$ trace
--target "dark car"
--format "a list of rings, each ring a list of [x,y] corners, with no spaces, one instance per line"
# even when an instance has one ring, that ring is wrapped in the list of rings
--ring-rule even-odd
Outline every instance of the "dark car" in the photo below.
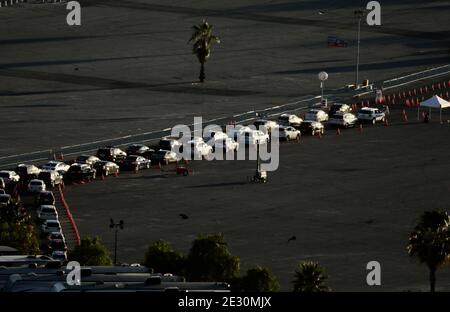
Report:
[[[46,205],[55,205],[55,198],[53,192],[49,191],[44,191],[39,193],[36,199],[36,202],[37,206]]]
[[[48,251],[51,252],[58,250],[59,251],[66,251],[67,249],[67,247],[65,241],[62,239],[53,239],[55,240],[51,240],[48,245]]]
[[[126,151],[127,155],[141,155],[145,152],[150,149],[148,146],[141,144],[133,144],[129,146],[128,146],[125,151]]]
[[[107,146],[109,147],[101,148],[97,151],[97,157],[102,160],[108,161],[119,162],[123,161],[127,155],[126,152],[122,151],[120,148]]]
[[[145,158],[150,160],[153,154],[154,152],[155,154],[155,150],[151,148],[150,148],[141,154],[139,155],[144,157],[145,157]]]
[[[89,165],[85,164],[80,164],[74,163],[76,164],[71,165],[65,176],[66,179],[70,181],[75,181],[92,180],[96,178],[96,170]]]
[[[152,164],[168,164],[171,162],[176,162],[177,160],[177,154],[174,152],[167,150],[158,150],[152,154],[151,161]]]
[[[116,163],[108,161],[100,161],[94,164],[94,168],[96,171],[97,176],[99,176],[118,175],[120,171],[119,167]]]
[[[39,168],[33,165],[20,164],[16,167],[15,172],[20,176],[20,180],[23,181],[27,182],[33,179],[37,179],[40,172]]]
[[[318,134],[323,135],[324,133],[324,127],[320,122],[309,120],[304,120],[299,127],[297,127],[301,132],[303,134],[309,134],[313,135]]]
[[[51,171],[43,170],[39,173],[38,178],[38,179],[42,180],[48,186],[54,187],[56,185],[60,184],[64,184],[63,180],[63,176],[56,171]]]
[[[125,169],[135,170],[146,169],[150,168],[151,161],[142,156],[135,155],[131,155],[126,157],[121,166]]]

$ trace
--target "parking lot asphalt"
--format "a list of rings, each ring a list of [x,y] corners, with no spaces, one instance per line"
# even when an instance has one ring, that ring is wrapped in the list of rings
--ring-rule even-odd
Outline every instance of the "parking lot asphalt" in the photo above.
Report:
[[[254,174],[255,161],[192,161],[190,165],[195,174],[188,177],[177,176],[166,167],[162,170],[153,169],[135,174],[125,172],[119,177],[84,185],[66,187],[66,196],[82,234],[99,235],[111,250],[113,245],[113,234],[108,228],[109,218],[124,219],[126,227],[119,235],[119,259],[123,262],[141,262],[148,245],[159,238],[169,241],[180,251],[187,252],[193,239],[200,233],[224,233],[232,253],[240,257],[243,269],[258,264],[268,266],[279,277],[283,290],[289,290],[293,272],[298,261],[308,259],[319,261],[329,271],[331,287],[339,291],[388,291],[427,290],[427,268],[410,259],[405,250],[408,235],[424,210],[435,208],[447,208],[450,198],[449,161],[450,152],[448,140],[450,124],[426,124],[414,122],[405,123],[398,120],[388,127],[381,125],[364,127],[362,133],[357,129],[343,130],[340,135],[331,130],[320,139],[316,137],[304,137],[300,143],[285,143],[280,146],[280,169],[269,173],[269,184],[251,184],[246,179]],[[370,288],[365,284],[366,264],[372,260],[378,260],[382,266],[382,287]],[[450,270],[444,267],[438,274],[438,284],[441,290],[449,290]],[[295,234],[297,241],[287,243],[287,239]],[[179,216],[181,212],[190,218],[183,221]]]
[[[0,157],[61,147],[166,128],[181,123],[192,124],[194,115],[211,119],[292,102],[302,97],[319,93],[318,72],[325,69],[330,75],[325,92],[354,82],[356,24],[352,12],[365,1],[236,1],[216,2],[127,0],[123,1],[89,1],[92,5],[83,7],[82,27],[70,27],[65,24],[66,11],[63,4],[29,4],[0,9],[0,106],[1,112]],[[172,242],[176,249],[186,252],[197,234],[223,232],[233,254],[241,258],[243,269],[258,264],[265,265],[277,275],[284,290],[288,290],[297,262],[304,259],[318,260],[329,271],[331,287],[339,291],[395,291],[428,289],[426,267],[408,258],[405,249],[407,237],[424,209],[447,208],[450,198],[448,124],[402,123],[397,113],[391,126],[364,127],[362,134],[356,129],[343,130],[340,136],[331,130],[322,138],[305,138],[300,144],[282,144],[280,169],[270,174],[268,185],[249,184],[246,178],[254,173],[254,161],[214,162],[192,162],[194,176],[182,177],[155,169],[66,188],[66,197],[82,235],[99,235],[112,251],[114,234],[108,228],[109,218],[124,219],[126,226],[119,236],[119,261],[140,262],[148,245],[159,238]],[[394,0],[382,4],[382,27],[362,26],[360,79],[381,80],[448,63],[449,6],[439,1]],[[207,83],[196,84],[199,66],[187,42],[191,27],[206,16],[223,42],[214,48],[206,67]],[[372,259],[382,264],[382,287],[370,288],[365,283],[366,265]],[[450,290],[450,273],[448,267],[438,271],[437,290]],[[335,35],[349,41],[349,48],[327,48],[327,35]],[[297,241],[286,243],[292,234],[297,236]],[[181,220],[179,213],[186,213],[190,219]]]

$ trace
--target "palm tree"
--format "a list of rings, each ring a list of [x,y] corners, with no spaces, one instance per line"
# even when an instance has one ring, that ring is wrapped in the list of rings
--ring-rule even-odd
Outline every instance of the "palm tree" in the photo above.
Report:
[[[429,270],[430,291],[435,292],[436,276],[436,270],[450,258],[450,218],[446,211],[440,210],[434,210],[432,211],[427,211],[422,215],[418,224],[410,235],[407,247],[408,254],[412,257],[417,256],[420,262],[426,264]]]
[[[300,263],[298,268],[295,272],[295,280],[293,281],[294,287],[294,292],[325,292],[330,290],[327,285],[327,281],[328,277],[324,269],[316,262],[309,261],[305,261]]]
[[[207,60],[210,56],[211,49],[212,43],[220,43],[220,39],[216,36],[212,34],[213,27],[205,19],[201,24],[192,26],[192,28],[194,31],[189,41],[189,42],[193,42],[193,52],[197,57],[201,65],[200,74],[199,78],[200,82],[204,82],[205,78],[204,65]]]

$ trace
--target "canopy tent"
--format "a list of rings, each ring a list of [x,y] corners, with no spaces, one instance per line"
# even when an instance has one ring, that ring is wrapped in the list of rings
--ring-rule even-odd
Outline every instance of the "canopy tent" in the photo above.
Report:
[[[450,102],[447,101],[443,99],[436,95],[434,95],[434,96],[420,103],[420,105],[418,108],[418,115],[420,107],[428,107],[430,111],[430,116],[431,114],[431,108],[439,109],[440,111],[440,121],[442,124],[442,109],[446,108],[450,108]]]

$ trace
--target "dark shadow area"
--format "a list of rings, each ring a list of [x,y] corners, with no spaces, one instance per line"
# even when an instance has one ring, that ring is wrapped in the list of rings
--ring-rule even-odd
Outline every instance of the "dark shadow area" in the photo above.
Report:
[[[388,69],[404,68],[408,67],[415,66],[439,65],[448,63],[450,59],[449,57],[438,57],[436,58],[423,58],[419,59],[403,60],[379,63],[365,64],[360,64],[360,71],[366,71]],[[355,65],[343,65],[345,66],[324,67],[324,66],[306,69],[296,70],[290,70],[274,72],[273,74],[283,75],[304,74],[314,74],[322,70],[326,69],[326,71],[330,73],[334,73],[351,72],[355,70]]]
[[[249,183],[247,182],[226,182],[228,183],[222,182],[224,183],[206,184],[202,185],[190,186],[187,188],[199,188],[216,187],[221,187],[232,186],[245,185]]]

